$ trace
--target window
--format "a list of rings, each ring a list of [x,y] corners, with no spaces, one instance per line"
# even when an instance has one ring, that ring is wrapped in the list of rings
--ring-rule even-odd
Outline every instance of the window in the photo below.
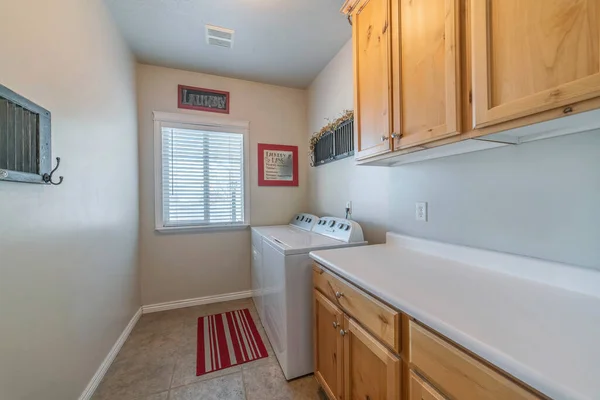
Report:
[[[196,116],[160,113],[155,113],[156,177],[156,230],[170,230],[190,228],[236,228],[248,226],[247,209],[248,203],[246,187],[247,167],[246,163],[248,123],[244,122],[234,123],[228,120],[200,118]]]
[[[50,147],[51,139],[51,113],[0,84],[0,180],[31,183],[45,183],[42,176],[51,171],[51,151]]]

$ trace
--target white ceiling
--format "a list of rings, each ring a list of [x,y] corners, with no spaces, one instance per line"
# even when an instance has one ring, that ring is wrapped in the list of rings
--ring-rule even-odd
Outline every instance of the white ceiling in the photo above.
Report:
[[[351,27],[339,10],[345,0],[105,0],[125,38],[138,60],[143,63],[189,70],[285,86],[306,88],[351,36]],[[235,29],[234,47],[230,49],[208,46],[205,37],[205,23]]]

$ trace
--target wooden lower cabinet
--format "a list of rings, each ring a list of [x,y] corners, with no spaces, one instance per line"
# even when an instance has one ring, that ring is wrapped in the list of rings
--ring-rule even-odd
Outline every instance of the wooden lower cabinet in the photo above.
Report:
[[[440,394],[429,384],[414,372],[411,369],[409,379],[409,400],[445,400],[447,399]]]
[[[317,290],[314,290],[314,363],[315,377],[327,395],[330,400],[399,400],[401,391],[401,359],[387,348],[378,340],[341,311],[338,307]]]
[[[401,347],[400,340],[401,331],[400,326],[400,313],[396,311],[372,297],[368,295],[356,287],[347,283],[330,273],[324,271],[323,269],[317,267],[313,269],[313,277],[314,287],[319,290],[332,302],[346,313],[358,321],[365,327],[379,340],[398,353]]]
[[[548,400],[548,398],[446,339],[401,311],[393,309],[356,286],[315,265],[313,277],[314,299],[314,366],[315,376],[330,400]],[[370,304],[380,304],[398,314],[401,324],[395,323],[398,339],[389,343],[373,323],[375,318],[392,320],[381,312],[382,308],[366,306]]]
[[[401,391],[401,360],[376,339],[351,319],[345,315],[344,328],[344,399],[349,400],[361,399],[370,400],[399,400]]]
[[[343,399],[343,337],[341,333],[343,326],[343,313],[330,301],[326,297],[316,290],[314,290],[314,321],[313,325],[314,333],[314,369],[315,377],[322,387],[330,399]]]
[[[412,366],[443,390],[445,394],[453,398],[463,400],[539,400],[539,397],[526,390],[506,377],[459,349],[429,330],[411,321],[409,325],[410,346],[409,353],[409,360]]]

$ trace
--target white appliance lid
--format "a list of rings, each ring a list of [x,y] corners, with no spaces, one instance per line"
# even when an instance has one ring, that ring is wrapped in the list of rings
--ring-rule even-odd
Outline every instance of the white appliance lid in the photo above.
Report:
[[[267,240],[285,254],[301,254],[316,250],[348,246],[348,243],[310,232],[294,231],[280,231],[264,236]]]
[[[268,237],[272,235],[276,235],[282,232],[285,234],[286,232],[291,234],[293,233],[304,234],[308,232],[303,229],[290,225],[275,225],[273,226],[268,226],[252,227],[252,230],[256,231],[259,234],[265,237]]]

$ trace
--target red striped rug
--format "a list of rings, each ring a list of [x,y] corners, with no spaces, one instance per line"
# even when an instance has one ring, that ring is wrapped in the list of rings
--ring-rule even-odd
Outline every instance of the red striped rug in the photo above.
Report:
[[[248,309],[244,309],[198,318],[197,369],[197,376],[267,357],[267,351]]]

